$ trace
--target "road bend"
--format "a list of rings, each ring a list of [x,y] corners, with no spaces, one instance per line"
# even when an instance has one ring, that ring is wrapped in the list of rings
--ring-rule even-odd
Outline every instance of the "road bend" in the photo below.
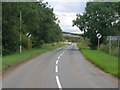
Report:
[[[97,68],[84,58],[75,43],[70,45],[67,45],[63,47],[57,49],[44,53],[29,61],[19,66],[13,70],[4,75],[2,83],[2,87],[5,88],[60,88],[58,89],[65,88],[118,88],[118,80],[112,76],[107,74],[103,72]]]

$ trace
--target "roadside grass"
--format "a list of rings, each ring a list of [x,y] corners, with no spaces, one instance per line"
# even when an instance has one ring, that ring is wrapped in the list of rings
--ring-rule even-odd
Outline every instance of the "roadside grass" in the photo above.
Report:
[[[2,57],[2,69],[3,71],[8,69],[9,68],[22,62],[23,61],[27,60],[31,58],[33,58],[33,57],[48,51],[51,50],[58,48],[67,44],[62,43],[64,44],[59,44],[61,43],[53,45],[47,44],[43,45],[40,49],[33,49],[24,51],[20,54],[18,53],[6,56]]]
[[[90,48],[86,47],[85,46],[78,43],[77,45],[80,50],[82,53],[86,58],[88,60],[92,63],[94,64],[101,69],[106,72],[115,76],[119,77],[120,79],[120,73],[118,73],[118,57],[114,56],[112,56],[106,53],[99,50],[91,50]]]

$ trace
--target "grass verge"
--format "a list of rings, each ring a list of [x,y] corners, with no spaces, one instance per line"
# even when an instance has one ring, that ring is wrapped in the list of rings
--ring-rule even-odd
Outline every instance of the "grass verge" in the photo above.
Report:
[[[27,60],[40,54],[46,52],[50,50],[52,50],[65,45],[66,44],[62,44],[50,45],[46,45],[48,44],[44,45],[39,49],[33,49],[24,51],[20,54],[18,53],[6,56],[5,55],[2,59],[2,70],[4,71],[11,67],[16,65],[17,64],[21,63],[23,61]]]
[[[89,48],[82,45],[78,43],[77,45],[80,50],[82,53],[86,58],[88,60],[104,71],[115,76],[116,76],[120,78],[120,74],[118,74],[118,57],[112,56],[101,51],[97,50],[92,50]]]

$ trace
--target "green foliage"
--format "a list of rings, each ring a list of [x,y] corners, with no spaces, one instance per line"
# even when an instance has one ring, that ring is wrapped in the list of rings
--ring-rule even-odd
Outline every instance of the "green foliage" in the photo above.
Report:
[[[64,36],[64,39],[68,40],[68,42],[78,42],[80,37],[76,37]]]
[[[106,52],[104,53],[109,53],[109,44],[104,45],[106,44],[102,44],[99,49],[102,51]]]
[[[22,48],[25,49],[31,49],[32,47],[32,43],[31,39],[26,37],[26,35],[22,35]]]
[[[80,49],[83,54],[86,58],[87,59],[98,67],[106,72],[119,77],[120,79],[120,73],[118,73],[118,57],[112,56],[101,51],[97,50],[92,50],[88,48],[85,48],[86,47],[85,46],[78,43],[77,45]],[[81,47],[85,47],[83,48]]]
[[[90,49],[89,44],[90,46],[90,42],[88,38],[82,38],[82,36],[79,40],[79,42],[78,42],[80,46],[80,49],[84,49],[82,48],[87,49],[85,48]],[[118,42],[114,41],[112,41],[111,43],[112,47],[111,45],[111,52],[112,50],[111,55],[114,56],[118,57]],[[105,53],[109,54],[109,42],[107,40],[106,44],[101,44],[99,50]],[[92,49],[93,49],[93,48],[92,47]]]
[[[27,60],[36,56],[47,51],[52,50],[59,47],[66,45],[64,44],[60,43],[55,45],[54,46],[49,44],[46,44],[42,45],[42,47],[38,49],[35,49],[27,50],[20,54],[18,53],[6,56],[3,57],[2,66],[2,70],[5,70],[20,63],[23,61]]]
[[[113,55],[118,57],[118,47],[117,47],[113,49],[112,52]]]
[[[17,52],[19,50],[19,46],[21,43],[19,38],[20,36],[20,11],[22,14],[22,23],[21,21],[22,26],[21,33],[23,34],[22,41],[22,47],[23,49],[27,49],[31,48],[31,44],[33,48],[37,48],[41,47],[43,43],[49,43],[62,41],[62,31],[58,24],[56,23],[57,19],[55,16],[54,12],[53,14],[53,9],[49,7],[48,3],[36,2],[26,2],[22,3],[16,2],[3,2],[2,5],[2,11],[3,17],[2,21],[3,23],[2,28],[3,26],[3,33],[2,31],[3,37],[2,36],[3,46],[3,55],[5,55]],[[30,40],[25,37],[25,36],[27,33],[31,33],[32,37],[31,36]]]
[[[97,36],[96,38],[97,33],[101,33],[102,34],[102,38],[100,39],[100,43],[102,43],[106,40],[106,36],[118,35],[119,31],[120,22],[119,20],[116,24],[116,20],[118,20],[120,16],[119,12],[120,6],[119,8],[120,3],[118,2],[89,2],[86,4],[86,8],[85,11],[83,15],[78,14],[76,20],[73,21],[73,26],[76,25],[80,30],[84,32],[84,37],[86,37],[90,39],[90,41],[91,45],[89,45],[93,48],[96,48],[97,44]],[[112,23],[112,22],[114,22],[113,26]]]
[[[112,50],[111,55],[119,57],[118,56],[118,44],[117,46],[118,42],[114,41],[112,41],[111,52]],[[102,51],[109,54],[109,44],[101,44],[100,49]]]
[[[90,42],[88,38],[82,38],[82,36],[79,40],[79,45],[81,45],[81,48],[89,48],[89,46],[88,46]]]

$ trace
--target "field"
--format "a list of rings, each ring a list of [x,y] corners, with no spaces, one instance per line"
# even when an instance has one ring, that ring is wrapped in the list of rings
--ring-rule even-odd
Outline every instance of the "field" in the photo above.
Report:
[[[22,62],[23,61],[27,60],[36,56],[47,51],[52,50],[59,47],[66,45],[64,44],[57,44],[55,45],[43,45],[42,48],[38,49],[27,50],[22,52],[21,54],[18,53],[6,56],[5,55],[2,59],[2,70],[6,70],[11,67]]]
[[[118,57],[114,56],[112,56],[106,53],[99,50],[92,50],[89,48],[82,45],[78,43],[77,45],[80,49],[80,50],[82,53],[86,58],[88,60],[95,65],[104,71],[110,74],[117,76],[119,76],[120,78],[120,74],[118,75]]]

